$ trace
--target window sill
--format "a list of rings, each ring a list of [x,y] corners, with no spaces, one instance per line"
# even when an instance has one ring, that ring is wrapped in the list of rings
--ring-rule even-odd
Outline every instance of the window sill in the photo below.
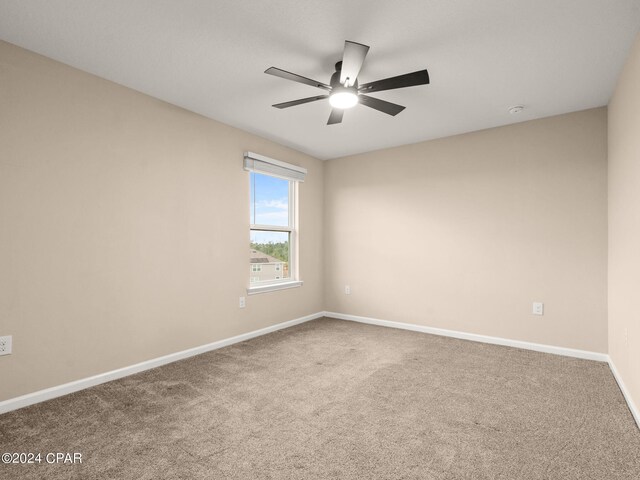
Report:
[[[287,289],[299,287],[303,285],[303,281],[290,281],[286,282],[261,286],[251,287],[247,288],[247,294],[251,295],[270,292],[274,291]]]

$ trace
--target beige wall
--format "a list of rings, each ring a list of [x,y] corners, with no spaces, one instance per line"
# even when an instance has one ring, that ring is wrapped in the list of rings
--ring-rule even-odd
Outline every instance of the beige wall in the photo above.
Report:
[[[0,357],[0,400],[39,390],[310,314],[323,310],[322,223],[323,166],[320,161],[10,45],[0,41],[0,335],[13,334],[13,355]],[[300,187],[301,288],[247,297],[247,309],[238,309],[238,297],[244,294],[248,278],[249,175],[242,168],[242,153],[247,149],[308,168],[308,180]]]
[[[205,118],[0,41],[0,335],[14,335],[14,354],[0,358],[0,401],[324,310],[600,352],[607,352],[607,110],[602,108],[324,162]],[[638,128],[638,94],[631,89],[639,75],[638,46],[620,82],[610,113],[611,198],[610,225],[612,266],[610,346],[615,361],[638,399],[638,358],[640,331],[630,312],[639,311],[631,289],[638,286],[638,210],[638,144],[631,131]],[[245,149],[308,167],[308,180],[300,187],[302,288],[248,297],[246,310],[238,309],[238,297],[245,294],[248,267],[248,179],[241,166]],[[545,302],[545,316],[531,316],[531,301]],[[629,348],[624,349],[622,330],[628,328]],[[352,295],[344,295],[344,284],[351,285]]]
[[[328,161],[325,166],[325,308],[330,311],[599,352],[607,352],[607,176],[607,111],[601,108]],[[532,301],[545,302],[545,316],[531,315]],[[344,284],[351,285],[351,295],[344,295]]]
[[[627,388],[636,406],[640,408],[640,87],[640,37],[638,35],[609,106],[609,146],[608,150],[609,196],[609,353]]]

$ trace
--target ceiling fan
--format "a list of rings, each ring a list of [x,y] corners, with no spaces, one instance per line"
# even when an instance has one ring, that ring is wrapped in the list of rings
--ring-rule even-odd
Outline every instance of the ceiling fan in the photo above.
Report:
[[[357,78],[370,47],[362,44],[350,41],[345,41],[342,61],[336,62],[335,70],[328,85],[275,67],[268,68],[265,73],[322,89],[329,93],[282,103],[274,104],[273,107],[281,109],[312,102],[328,98],[332,108],[327,125],[342,123],[344,110],[352,107],[359,103],[392,116],[396,115],[406,108],[403,106],[365,95],[365,94],[394,89],[420,85],[429,84],[429,75],[426,69],[359,85]]]

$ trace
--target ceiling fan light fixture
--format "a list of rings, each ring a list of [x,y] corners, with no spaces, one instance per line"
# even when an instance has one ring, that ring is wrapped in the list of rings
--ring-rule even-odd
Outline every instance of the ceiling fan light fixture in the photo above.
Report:
[[[429,75],[426,69],[383,79],[359,85],[358,77],[370,46],[350,41],[345,41],[342,60],[335,64],[335,71],[332,75],[328,84],[274,67],[267,68],[264,73],[324,90],[324,94],[275,104],[274,108],[282,109],[317,101],[328,99],[332,109],[326,125],[334,125],[342,122],[344,111],[359,104],[394,117],[406,107],[367,95],[370,93],[429,84]]]
[[[358,95],[351,90],[346,88],[344,89],[334,89],[329,98],[329,102],[333,108],[346,109],[354,107],[358,102]]]

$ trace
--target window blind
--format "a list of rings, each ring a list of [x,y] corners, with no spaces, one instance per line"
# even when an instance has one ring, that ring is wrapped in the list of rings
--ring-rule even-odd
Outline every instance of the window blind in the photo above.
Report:
[[[251,152],[245,152],[244,157],[244,170],[276,176],[288,180],[303,182],[306,176],[307,170],[301,167],[277,160]]]

